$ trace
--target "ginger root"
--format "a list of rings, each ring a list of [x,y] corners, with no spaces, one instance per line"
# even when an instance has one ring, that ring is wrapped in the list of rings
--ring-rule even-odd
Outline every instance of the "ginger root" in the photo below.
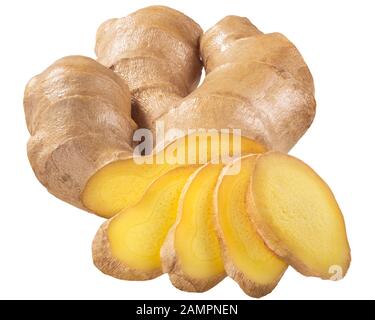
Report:
[[[315,113],[314,87],[311,75],[301,55],[292,43],[282,35],[276,33],[264,34],[254,27],[248,19],[235,16],[228,16],[220,21],[213,27],[204,33],[200,41],[200,49],[207,75],[201,85],[177,105],[159,119],[164,120],[166,130],[177,128],[185,130],[199,128],[216,128],[241,129],[242,135],[263,145],[268,149],[286,152],[290,150],[312,123]]]
[[[350,263],[350,250],[346,234],[345,226],[342,214],[333,194],[327,185],[311,168],[301,161],[291,156],[275,152],[271,152],[258,157],[251,180],[248,196],[248,212],[257,230],[271,250],[301,273],[307,276],[314,276],[326,279],[339,279],[345,275]]]
[[[31,79],[25,90],[24,105],[27,125],[31,135],[28,145],[28,154],[31,165],[38,179],[55,196],[78,207],[105,217],[111,217],[125,206],[130,206],[137,203],[149,185],[159,176],[173,167],[147,165],[147,168],[136,164],[132,161],[134,143],[132,137],[137,126],[133,119],[146,128],[152,125],[154,117],[159,114],[176,99],[188,94],[198,84],[201,72],[201,65],[198,46],[198,40],[202,30],[194,21],[177,11],[169,8],[155,6],[142,9],[124,19],[113,19],[104,23],[98,31],[96,50],[99,57],[99,63],[89,58],[78,56],[66,57],[57,61],[39,75]],[[137,191],[130,183],[136,177]],[[90,181],[89,191],[85,191],[87,183],[94,177],[94,182]],[[131,76],[132,80],[127,83],[121,77],[126,78]],[[99,190],[93,186],[97,180],[100,184]],[[131,115],[131,98],[135,105]],[[118,75],[104,66],[114,69]],[[117,51],[120,47],[127,52]],[[131,96],[127,84],[131,86]],[[105,172],[99,171],[106,166]]]
[[[133,111],[132,116],[140,127],[153,129],[155,121],[163,114],[178,103],[181,99],[195,89],[199,82],[202,68],[199,53],[199,39],[202,33],[201,27],[190,18],[178,11],[164,6],[151,6],[139,10],[123,18],[117,19],[111,19],[103,23],[97,31],[96,52],[99,62],[117,72],[129,85],[133,100]]]
[[[251,178],[257,157],[256,155],[249,155],[238,159],[227,165],[222,171],[216,185],[214,196],[215,221],[226,273],[238,283],[245,293],[253,297],[260,297],[272,291],[280,279],[287,268],[287,264],[279,258],[264,244],[263,240],[258,234],[253,224],[249,218],[246,206],[246,200],[249,182]],[[238,165],[239,174],[227,174]]]
[[[172,284],[180,290],[198,292],[207,291],[223,279],[225,275],[218,239],[214,227],[213,196],[214,189],[219,175],[223,165],[207,164],[198,170],[190,177],[181,194],[179,203],[177,219],[175,225],[171,229],[161,250],[161,258],[163,267],[163,271],[168,273]]]
[[[94,60],[80,56],[70,56],[58,60],[43,72],[30,80],[25,90],[24,105],[27,125],[31,135],[28,145],[28,156],[32,167],[38,179],[55,196],[80,208],[87,209],[82,203],[81,194],[89,178],[105,165],[121,159],[127,159],[132,157],[132,135],[136,125],[131,117],[130,102],[130,93],[126,84],[121,78]]]
[[[69,57],[60,60],[29,82],[25,94],[25,110],[27,122],[31,135],[28,152],[31,164],[39,180],[57,197],[77,206],[107,218],[111,217],[122,209],[135,205],[154,180],[177,166],[166,162],[140,165],[134,162],[132,136],[137,124],[154,132],[156,120],[164,121],[167,132],[163,145],[168,149],[157,149],[149,158],[174,152],[176,142],[183,140],[178,133],[189,134],[189,129],[241,129],[242,150],[239,155],[262,152],[267,149],[286,150],[293,146],[309,126],[313,118],[315,109],[312,78],[305,63],[295,47],[283,36],[276,34],[263,35],[247,19],[233,16],[225,18],[203,35],[200,26],[179,11],[160,6],[152,6],[137,11],[124,18],[107,20],[98,30],[96,48],[97,60],[114,71],[108,70],[92,59],[81,57]],[[200,53],[203,59],[208,76],[199,88],[195,89],[200,77],[201,69]],[[195,147],[176,147],[187,156],[193,154]],[[129,92],[125,83],[120,77],[130,86],[132,111]],[[204,153],[212,147],[208,144]],[[208,154],[206,162],[212,160]],[[199,54],[199,38],[201,47]]]
[[[95,237],[92,249],[94,263],[102,272],[121,279],[138,280],[152,279],[167,271],[172,283],[181,290],[202,292],[210,289],[229,274],[249,296],[259,297],[269,293],[277,284],[289,264],[305,275],[337,280],[345,275],[350,263],[350,252],[342,214],[330,189],[312,169],[297,159],[282,153],[289,151],[311,125],[315,114],[314,84],[309,69],[295,46],[284,36],[278,33],[263,34],[246,18],[227,16],[203,34],[199,25],[181,12],[162,6],[152,6],[137,11],[124,18],[107,20],[98,30],[95,49],[99,62],[81,55],[62,58],[29,81],[25,89],[24,106],[27,126],[31,136],[27,146],[30,163],[38,179],[55,196],[78,207],[109,219],[101,227]],[[137,127],[151,130],[152,146],[141,155],[135,154],[134,134]],[[159,120],[166,132],[160,144],[155,145]],[[203,64],[207,75],[197,89]],[[238,165],[238,173],[228,175]]]
[[[127,81],[132,91],[136,122],[153,130],[156,119],[164,122],[167,130],[180,129],[186,132],[190,129],[239,129],[248,146],[243,146],[241,154],[256,153],[271,149],[287,151],[294,145],[310,125],[315,113],[314,87],[311,75],[303,59],[293,44],[280,34],[263,34],[246,19],[234,16],[226,17],[203,35],[201,41],[201,53],[208,76],[200,87],[184,98],[195,86],[193,79],[197,79],[197,46],[200,29],[192,20],[184,16],[167,27],[165,21],[174,20],[177,13],[164,7],[150,7],[138,11],[125,18],[110,20],[102,25],[98,31],[96,52],[100,61],[111,68]],[[166,165],[145,168],[131,165],[129,160],[114,164],[110,164],[90,180],[83,194],[84,203],[88,209],[106,217],[110,217],[121,209],[133,205],[139,201],[145,189],[156,178],[170,168]],[[174,65],[170,55],[172,43],[171,39],[177,39],[185,49],[194,73],[187,73],[180,68],[173,72],[168,72]],[[190,89],[177,94],[169,92],[164,84],[173,82],[172,89],[176,86],[181,87],[181,82],[172,81],[171,75],[179,75],[181,71],[187,77],[184,81]],[[177,137],[172,134],[166,138],[165,144],[173,143]],[[156,37],[149,39],[151,31],[161,35],[157,42]],[[144,18],[151,12],[157,13],[151,20]],[[133,181],[137,188],[129,190],[129,181]],[[163,40],[168,50],[160,49],[160,44]],[[185,32],[188,27],[192,30],[188,36]],[[145,70],[159,70],[151,73]],[[191,154],[191,150],[186,150],[186,154]],[[135,42],[134,33],[138,38]]]

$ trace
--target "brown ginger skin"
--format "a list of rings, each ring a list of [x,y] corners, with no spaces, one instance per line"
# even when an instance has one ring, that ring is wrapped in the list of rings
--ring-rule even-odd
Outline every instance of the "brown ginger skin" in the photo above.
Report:
[[[103,24],[98,30],[96,50],[101,64],[89,58],[78,56],[67,57],[57,61],[39,75],[30,80],[25,90],[24,105],[27,125],[31,135],[28,145],[28,155],[34,172],[43,185],[55,196],[80,208],[87,210],[81,201],[82,194],[88,181],[96,172],[107,164],[120,160],[129,159],[133,154],[132,135],[137,126],[133,118],[147,128],[153,124],[155,118],[197,86],[201,72],[201,65],[198,46],[202,30],[195,22],[178,11],[165,7],[154,6],[142,9],[122,19],[112,19]],[[136,107],[131,115],[131,99]],[[124,79],[130,82],[132,96]]]
[[[228,16],[220,21],[203,35],[200,41],[200,49],[207,75],[202,85],[180,103],[161,118],[165,123],[166,130],[176,128],[184,130],[196,128],[235,129],[241,129],[242,135],[252,139],[264,145],[269,149],[277,150],[286,152],[291,149],[312,123],[315,113],[315,105],[313,81],[307,66],[302,57],[292,43],[282,35],[277,33],[269,34],[264,34],[251,24],[248,19],[235,16]]]
[[[123,18],[117,19],[111,19],[103,23],[97,31],[96,52],[99,62],[118,73],[128,84],[132,95],[133,111],[132,116],[140,127],[153,128],[155,121],[172,107],[178,104],[180,100],[196,88],[199,82],[201,71],[201,62],[199,56],[199,38],[203,32],[200,26],[191,19],[179,11],[163,6],[151,6],[139,10]]]
[[[167,255],[167,251],[170,247],[168,242],[167,245],[161,249],[165,252],[165,263],[163,266],[163,272],[166,273],[168,272],[170,281],[173,285],[173,286],[182,291],[191,292],[205,292],[214,287],[225,278],[225,274],[214,276],[208,279],[195,279],[191,277],[187,277],[182,271],[182,267],[180,262],[178,258],[173,251]]]
[[[80,208],[84,208],[80,196],[89,178],[99,169],[105,165],[116,160],[129,158],[132,154],[132,135],[136,125],[131,118],[130,101],[130,94],[126,83],[118,76],[91,58],[80,56],[68,56],[57,61],[44,71],[30,80],[26,87],[24,99],[24,106],[27,125],[31,135],[28,144],[28,156],[32,167],[38,179],[55,196]]]

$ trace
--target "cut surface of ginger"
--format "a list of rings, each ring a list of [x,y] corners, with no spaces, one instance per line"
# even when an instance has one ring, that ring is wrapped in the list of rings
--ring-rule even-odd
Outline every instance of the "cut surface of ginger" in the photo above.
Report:
[[[254,170],[252,182],[248,192],[249,213],[257,229],[270,248],[302,274],[309,276],[315,276],[325,279],[337,280],[344,276],[350,264],[350,250],[347,238],[344,220],[340,209],[330,188],[311,168],[301,161],[291,156],[276,152],[270,152],[258,157]]]
[[[213,159],[223,162],[229,161],[226,156],[231,157],[238,155],[252,153],[260,153],[266,151],[262,145],[247,138],[223,133],[219,134],[197,133],[177,139],[162,150],[150,156],[143,156],[141,161],[134,161],[135,157],[110,163],[99,170],[90,178],[81,196],[83,204],[91,211],[103,217],[110,218],[121,210],[133,206],[140,201],[144,193],[153,181],[170,170],[181,165],[192,164],[202,164]]]
[[[175,167],[167,164],[139,164],[131,159],[117,161],[106,166],[100,170],[89,180],[82,195],[82,201],[87,208],[97,214],[106,218],[110,218],[123,209],[130,208],[139,202],[147,189],[153,181]]]
[[[246,203],[247,192],[257,155],[249,155],[238,159],[224,168],[217,183],[214,196],[215,216],[219,238],[222,249],[225,268],[228,275],[235,280],[248,295],[255,297],[260,297],[270,292],[277,284],[288,265],[279,258],[264,244],[263,240],[258,234],[247,212]],[[238,166],[239,170],[238,174],[228,174],[232,170],[234,166]]]
[[[142,279],[149,279],[161,274],[160,249],[164,241],[168,231],[175,221],[177,212],[178,203],[178,199],[184,185],[190,175],[196,170],[198,166],[184,166],[171,170],[153,182],[147,190],[139,203],[133,207],[123,210],[108,222],[107,235],[109,246],[102,244],[102,250],[110,250],[109,254],[113,260],[119,262],[119,266],[112,270],[101,270],[104,272],[120,278],[129,279],[137,279],[133,274],[140,274]],[[96,249],[99,257],[103,256],[100,250]],[[107,268],[111,265],[107,262],[103,267]],[[104,261],[98,261],[97,265],[101,266]]]
[[[179,203],[178,216],[175,226],[171,230],[161,251],[163,270],[169,273],[171,281],[177,288],[187,291],[195,291],[199,292],[208,290],[222,280],[225,274],[218,240],[214,226],[213,205],[213,193],[217,179],[223,166],[209,163],[196,171],[189,179],[182,192]]]

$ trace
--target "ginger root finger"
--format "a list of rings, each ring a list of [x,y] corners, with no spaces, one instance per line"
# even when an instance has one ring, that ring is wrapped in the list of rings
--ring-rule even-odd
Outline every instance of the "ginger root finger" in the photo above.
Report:
[[[133,280],[145,280],[154,278],[162,274],[160,258],[160,249],[169,229],[173,225],[177,213],[178,199],[182,189],[189,176],[196,170],[198,166],[185,166],[171,170],[153,182],[137,205],[122,211],[102,225],[94,239],[92,247],[94,264],[104,273],[120,279]]]
[[[248,212],[256,228],[270,249],[301,273],[307,276],[315,276],[324,279],[338,279],[346,275],[350,262],[350,250],[347,238],[344,220],[340,209],[330,188],[309,166],[294,157],[276,152],[270,152],[258,157],[255,166],[248,192]]]
[[[133,117],[140,127],[153,128],[156,120],[168,110],[176,105],[181,99],[195,89],[199,82],[202,68],[199,53],[199,38],[203,32],[200,26],[191,19],[179,11],[163,6],[150,6],[139,10],[123,18],[107,20],[98,28],[96,43],[96,52],[99,62],[112,69],[122,77],[129,85],[133,100]]]
[[[248,214],[246,207],[246,199],[248,187],[254,167],[257,155],[249,155],[235,160],[223,169],[217,182],[214,194],[214,201],[215,223],[221,248],[226,273],[238,283],[245,293],[253,297],[261,297],[271,292],[277,284],[287,268],[287,264],[279,258],[264,244],[263,240],[258,234]]]
[[[114,73],[92,59],[80,56],[70,56],[58,60],[43,72],[30,80],[26,87],[24,99],[24,106],[27,125],[31,135],[28,144],[28,157],[35,174],[42,184],[55,196],[80,208],[85,208],[81,200],[81,193],[90,177],[102,167],[108,163],[122,159],[126,159],[132,156],[132,135],[137,126],[131,118],[130,101],[130,93],[124,81]]]
[[[233,63],[233,57],[240,61],[256,61],[268,64],[293,75],[294,78],[303,83],[304,88],[314,94],[314,86],[312,76],[303,58],[296,47],[283,35],[279,33],[274,33],[264,34],[253,25],[247,18],[234,16],[227,16],[205,33],[201,40],[202,54],[202,58],[207,73],[227,63]]]
[[[184,99],[174,108],[170,110],[159,119],[164,121],[166,130],[177,128],[184,130],[200,128],[231,129],[240,129],[242,135],[263,144],[268,150],[289,151],[301,137],[312,123],[315,113],[315,105],[313,81],[307,66],[296,48],[284,36],[277,34],[264,35],[245,18],[231,16],[221,20],[213,27],[203,34],[200,41],[200,48],[207,74],[201,86]]]
[[[190,177],[183,190],[180,196],[177,219],[175,224],[169,232],[161,251],[161,255],[163,271],[168,273],[172,284],[180,290],[196,292],[200,292],[207,291],[218,283],[225,277],[225,273],[218,240],[214,227],[213,204],[213,193],[217,179],[223,166],[221,165],[214,165],[209,163],[199,169]]]

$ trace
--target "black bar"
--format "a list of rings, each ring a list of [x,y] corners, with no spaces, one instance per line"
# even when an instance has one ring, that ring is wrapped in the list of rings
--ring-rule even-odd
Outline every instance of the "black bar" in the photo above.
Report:
[[[256,316],[264,317],[270,315],[293,317],[300,319],[313,316],[324,318],[331,316],[336,318],[341,314],[345,314],[353,302],[332,300],[320,301],[314,301],[248,300],[148,300],[102,301],[96,300],[86,301],[82,300],[64,301],[53,300],[48,301],[0,301],[0,306],[3,314],[11,314],[13,319],[18,316],[27,315],[26,319],[39,318],[55,319],[54,315],[67,320],[81,316],[85,319],[92,316],[100,317],[104,320],[115,320],[110,317],[115,317],[123,320],[140,319],[250,319]],[[367,307],[372,315],[372,301],[355,301],[361,303],[360,311],[365,313]]]

